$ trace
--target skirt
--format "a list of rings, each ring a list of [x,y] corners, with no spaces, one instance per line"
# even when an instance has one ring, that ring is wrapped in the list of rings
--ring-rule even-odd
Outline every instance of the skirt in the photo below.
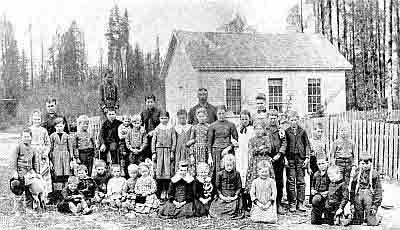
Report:
[[[146,196],[146,198],[145,203],[140,203],[136,202],[135,207],[135,212],[142,214],[149,214],[156,211],[158,208],[160,204],[159,205],[159,201],[154,193],[153,195]]]
[[[210,216],[214,218],[239,218],[244,216],[244,215],[241,197],[237,199],[232,201],[224,201],[218,198],[219,199],[214,200],[211,204],[209,211]]]
[[[173,167],[171,167],[172,164],[171,159],[171,148],[156,148],[156,179],[170,179],[172,174]]]
[[[187,203],[178,209],[171,201],[167,201],[161,208],[159,212],[160,217],[171,218],[182,218],[186,217],[187,218],[192,217],[194,216],[193,207],[193,202]]]
[[[201,202],[202,201],[196,199],[194,202],[194,216],[199,217],[203,216],[207,216],[209,213],[210,205],[211,201],[210,201],[205,204]]]
[[[277,210],[276,203],[274,203],[266,210],[262,210],[259,206],[255,205],[253,205],[250,213],[250,219],[255,222],[272,223],[276,223],[277,221]]]

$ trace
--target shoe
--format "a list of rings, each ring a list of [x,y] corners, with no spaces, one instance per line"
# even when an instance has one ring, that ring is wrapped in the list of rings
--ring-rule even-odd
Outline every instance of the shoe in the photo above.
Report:
[[[304,203],[298,203],[297,206],[297,210],[302,212],[306,212],[307,211],[303,204]]]
[[[295,204],[290,204],[290,206],[289,211],[293,213],[294,212],[296,212],[296,208]]]
[[[70,211],[74,214],[77,214],[78,210],[78,208],[74,205],[71,203],[70,202],[69,207]]]
[[[284,214],[285,214],[285,209],[280,205],[278,205],[277,209],[277,213],[281,215]]]
[[[83,210],[83,215],[88,215],[92,213],[94,211],[92,210],[93,209],[87,208]]]

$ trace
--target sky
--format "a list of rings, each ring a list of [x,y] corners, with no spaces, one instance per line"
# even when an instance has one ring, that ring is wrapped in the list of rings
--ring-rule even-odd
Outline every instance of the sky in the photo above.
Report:
[[[29,35],[28,26],[32,22],[33,50],[34,60],[39,60],[41,52],[41,44],[43,40],[46,56],[46,51],[56,30],[65,31],[75,18],[79,27],[84,31],[87,48],[89,64],[96,64],[99,59],[102,47],[105,55],[106,46],[105,33],[110,10],[116,3],[122,12],[127,9],[130,20],[131,38],[131,43],[138,43],[146,51],[153,51],[156,46],[155,36],[159,35],[161,53],[165,54],[173,29],[195,31],[214,31],[219,27],[230,20],[236,12],[244,16],[248,24],[261,33],[284,33],[287,26],[286,17],[290,8],[300,0],[0,0],[0,13],[5,14],[14,26],[16,38],[20,49],[24,48],[29,53]]]

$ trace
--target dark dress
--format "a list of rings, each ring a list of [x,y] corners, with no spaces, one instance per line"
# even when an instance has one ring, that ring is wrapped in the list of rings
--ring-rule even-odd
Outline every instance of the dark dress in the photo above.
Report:
[[[194,214],[193,210],[194,194],[194,178],[189,175],[188,174],[185,178],[181,178],[176,176],[173,177],[169,186],[168,195],[169,199],[164,206],[161,207],[159,214],[161,217],[170,218],[192,217]],[[184,205],[178,209],[173,203],[175,201],[180,202],[187,201]]]
[[[99,135],[99,141],[100,147],[103,143],[106,147],[106,151],[101,153],[100,158],[106,162],[114,164],[118,164],[120,163],[119,159],[118,148],[119,140],[120,142],[118,135],[118,127],[123,123],[115,118],[112,122],[108,120],[104,121],[104,122],[101,127]],[[107,159],[107,154],[109,150],[111,157],[111,159]],[[109,161],[111,160],[112,162]]]
[[[71,202],[76,205],[82,202],[82,199],[80,198],[74,198],[73,196],[79,195],[83,195],[78,189],[74,191],[71,191],[68,187],[68,186],[64,188],[61,193],[63,198],[61,202],[57,204],[57,209],[59,212],[66,213],[71,213],[71,211],[69,207],[69,203]]]
[[[81,179],[79,180],[78,189],[84,196],[85,198],[85,200],[89,200],[93,198],[94,198],[96,189],[96,183],[93,178],[89,177],[85,177],[87,178]]]
[[[213,186],[211,182],[211,178],[207,177],[206,179],[198,178],[197,177],[194,183],[195,183],[195,190],[194,211],[194,215],[197,217],[206,216],[209,214],[209,210],[211,202],[211,198],[213,189]],[[210,199],[207,203],[203,203],[200,199]]]
[[[112,177],[110,173],[106,172],[102,175],[96,174],[93,178],[96,184],[96,191],[101,192],[105,194],[107,193],[107,186],[108,182],[111,178]]]

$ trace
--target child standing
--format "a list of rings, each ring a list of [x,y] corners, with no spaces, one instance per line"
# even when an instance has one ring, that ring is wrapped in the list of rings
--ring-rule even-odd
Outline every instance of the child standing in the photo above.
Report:
[[[90,206],[95,196],[96,186],[94,179],[88,176],[88,170],[86,166],[84,165],[79,165],[77,168],[77,174],[79,181],[78,188],[79,192],[81,192],[84,197],[85,201],[87,202],[88,206]]]
[[[122,207],[128,211],[134,211],[135,205],[136,194],[135,193],[135,186],[139,176],[139,169],[138,165],[134,164],[132,164],[128,166],[128,172],[129,178],[126,183],[125,192],[126,196],[124,202],[122,203]]]
[[[82,164],[85,165],[88,170],[88,174],[92,176],[93,158],[94,160],[95,148],[95,142],[93,136],[89,133],[88,129],[89,125],[89,117],[86,115],[80,115],[77,120],[78,126],[78,130],[75,137],[75,158],[78,164]]]
[[[155,214],[159,206],[159,200],[157,199],[156,192],[157,188],[155,180],[150,176],[150,166],[146,163],[142,162],[139,166],[139,170],[141,175],[137,180],[135,187],[136,200],[135,209],[136,213],[141,214]]]
[[[49,155],[50,147],[50,139],[47,130],[41,126],[41,112],[38,110],[34,110],[31,116],[32,125],[29,129],[31,130],[32,136],[31,144],[32,148],[34,148],[37,153],[38,158],[35,160],[38,164],[37,173],[43,178],[44,192],[43,196],[46,203],[47,201],[48,194],[52,192],[52,183],[50,169]]]
[[[256,222],[275,223],[277,222],[277,213],[276,198],[277,194],[275,180],[270,177],[270,173],[272,165],[267,160],[263,160],[257,163],[258,173],[258,178],[252,181],[250,192],[251,199],[253,203],[250,215],[251,219]]]
[[[175,155],[176,143],[176,133],[173,127],[168,124],[170,116],[168,112],[162,111],[160,114],[160,123],[154,131],[152,139],[152,143],[151,147],[153,155],[152,157],[155,162],[156,168],[156,174],[155,178],[157,179],[158,188],[157,194],[161,199],[166,198],[166,193],[173,169],[173,164]]]
[[[286,156],[289,164],[286,172],[287,174],[287,178],[288,198],[290,207],[289,208],[289,212],[295,212],[296,208],[300,211],[305,212],[306,210],[303,203],[305,199],[305,182],[304,178],[305,174],[305,169],[308,164],[310,152],[310,145],[307,133],[304,129],[300,127],[298,123],[299,119],[298,113],[292,110],[289,114],[289,119],[292,127],[287,128],[285,132],[286,136],[287,143]]]
[[[125,177],[125,175],[128,175],[127,169],[129,162],[129,156],[127,147],[126,143],[126,139],[128,135],[128,134],[132,128],[131,120],[129,116],[128,115],[124,115],[122,121],[123,119],[123,123],[118,127],[119,147],[119,156],[121,168],[121,173],[122,177]]]
[[[344,180],[339,167],[336,166],[329,167],[327,172],[330,182],[327,196],[325,206],[325,214],[326,222],[330,225],[334,225],[335,217],[342,214],[344,208],[348,201],[349,196],[348,187]]]
[[[62,194],[63,198],[61,202],[57,205],[57,209],[59,212],[66,213],[70,213],[77,214],[81,212],[83,212],[83,214],[88,214],[92,211],[88,208],[88,206],[84,198],[84,195],[78,190],[78,186],[79,180],[78,178],[74,176],[69,176],[67,186],[63,189]]]
[[[112,176],[106,168],[106,163],[102,160],[97,160],[94,165],[95,167],[95,174],[93,178],[96,184],[95,201],[95,202],[100,203],[102,202],[105,197],[107,193],[107,185]]]
[[[328,163],[326,157],[320,156],[317,160],[317,164],[319,170],[314,173],[311,183],[311,195],[312,199],[311,224],[318,225],[325,223],[322,218],[322,214],[324,213],[326,199],[327,199],[330,180],[327,174]]]
[[[109,109],[107,112],[107,120],[102,124],[99,135],[100,153],[100,158],[105,161],[108,165],[113,164],[119,164],[120,162],[118,151],[119,138],[118,135],[118,128],[122,122],[116,119],[116,114],[115,110]]]
[[[69,135],[64,132],[64,120],[61,118],[57,118],[55,121],[55,126],[56,132],[50,135],[50,140],[51,146],[49,156],[50,160],[50,164],[54,173],[53,184],[53,188],[57,193],[61,192],[70,175],[72,175],[72,171],[70,169],[70,164],[73,158],[73,151],[72,144],[69,139]]]
[[[326,158],[325,143],[325,139],[323,136],[323,124],[321,123],[317,123],[315,129],[313,130],[313,134],[311,139],[310,140],[311,149],[309,166],[308,167],[308,172],[310,176],[310,184],[314,183],[313,182],[313,177],[316,172],[320,170],[317,163],[317,159],[320,158]],[[312,203],[313,194],[310,195],[309,203]],[[311,185],[310,188],[311,190]]]
[[[132,129],[130,129],[125,140],[126,145],[128,150],[129,150],[129,164],[140,164],[140,163],[145,161],[145,157],[144,152],[146,148],[147,148],[149,144],[148,142],[148,138],[145,132],[141,127],[141,118],[139,114],[137,114],[132,117]]]
[[[171,178],[171,182],[169,186],[168,195],[169,200],[161,208],[159,214],[162,217],[169,218],[192,217],[194,213],[193,214],[194,188],[194,179],[188,172],[188,163],[185,161],[181,161],[177,172],[174,177]]]
[[[175,126],[175,130],[177,134],[177,143],[175,155],[175,169],[178,170],[178,164],[180,161],[184,161],[188,160],[189,156],[189,149],[187,145],[187,141],[188,142],[190,138],[191,128],[192,126],[189,124],[187,124],[187,114],[186,110],[182,109],[177,112],[178,125],[177,123]]]
[[[360,154],[359,161],[359,168],[355,171],[355,175],[352,179],[350,197],[351,202],[354,206],[354,213],[353,224],[359,225],[363,223],[366,218],[367,225],[372,226],[378,226],[381,220],[377,215],[377,211],[381,205],[382,199],[382,187],[379,175],[377,171],[373,169],[372,158],[370,154],[364,151]]]
[[[231,218],[238,219],[244,217],[244,213],[242,209],[242,202],[240,194],[242,187],[240,174],[235,170],[235,158],[232,154],[228,154],[223,157],[224,169],[217,174],[216,181],[217,198],[211,203],[210,210],[209,212],[211,217],[216,218]]]
[[[121,177],[121,169],[120,165],[113,165],[111,170],[112,174],[113,177],[108,181],[106,198],[107,198],[106,202],[109,203],[110,207],[113,209],[117,209],[121,208],[122,204],[121,201],[124,195],[125,195],[126,179],[123,177]]]
[[[197,164],[201,162],[205,162],[211,165],[212,161],[211,152],[208,151],[208,132],[209,126],[206,122],[208,118],[207,114],[207,110],[204,108],[200,108],[196,110],[196,116],[198,123],[192,127],[192,130],[190,135],[190,139],[187,144],[188,146],[192,146],[190,152],[190,160],[192,175],[196,174],[196,168]]]
[[[194,184],[195,182],[195,189],[194,196],[195,194],[194,209],[194,215],[198,217],[205,216],[209,215],[209,210],[212,197],[213,187],[213,186],[211,182],[211,177],[209,177],[209,175],[210,169],[208,164],[204,162],[200,162],[197,166],[196,178]]]

